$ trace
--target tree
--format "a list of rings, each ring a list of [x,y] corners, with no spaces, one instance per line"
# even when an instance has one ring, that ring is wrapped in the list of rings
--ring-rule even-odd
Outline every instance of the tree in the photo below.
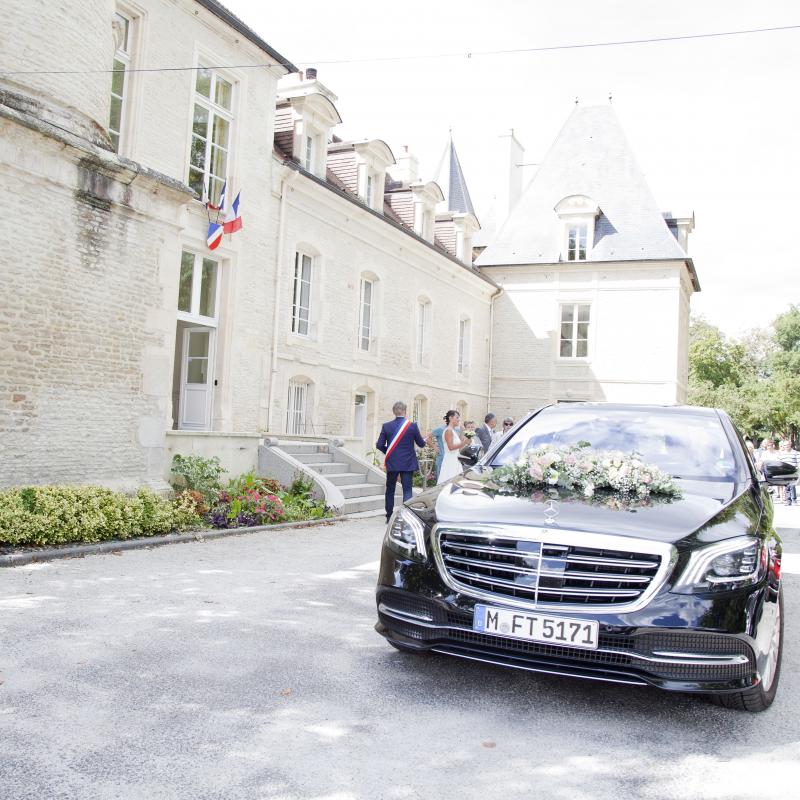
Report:
[[[796,441],[800,423],[800,308],[793,306],[775,320],[773,331],[754,329],[740,340],[730,340],[717,328],[702,318],[693,319],[690,326],[688,403],[725,409],[744,434],[755,439],[774,434]]]
[[[741,344],[728,342],[719,328],[709,323],[701,316],[691,320],[689,340],[689,376],[690,382],[710,384],[713,388],[729,384],[740,385],[747,371],[746,366],[745,349]]]
[[[792,305],[788,311],[778,316],[773,323],[775,349],[770,358],[770,364],[774,372],[784,372],[790,374],[800,373],[800,307]]]

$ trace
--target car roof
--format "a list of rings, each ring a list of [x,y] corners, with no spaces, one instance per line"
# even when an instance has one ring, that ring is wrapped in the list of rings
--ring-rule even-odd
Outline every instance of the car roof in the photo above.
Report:
[[[697,406],[658,404],[633,404],[602,402],[566,402],[548,405],[546,408],[572,409],[576,408],[589,409],[595,409],[605,411],[611,410],[634,411],[643,413],[659,411],[666,411],[670,413],[714,417],[719,415],[718,410],[713,408]]]

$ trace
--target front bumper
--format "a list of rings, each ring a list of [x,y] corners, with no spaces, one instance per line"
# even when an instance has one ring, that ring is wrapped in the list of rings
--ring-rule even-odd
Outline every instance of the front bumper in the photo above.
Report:
[[[635,685],[650,685],[673,691],[710,693],[740,691],[755,685],[760,681],[754,649],[755,639],[746,632],[747,619],[753,619],[759,592],[741,593],[737,598],[727,598],[728,618],[742,621],[742,631],[733,632],[705,627],[702,622],[717,616],[704,600],[685,596],[661,595],[645,609],[627,615],[585,614],[600,622],[599,648],[591,650],[541,643],[473,631],[473,598],[454,592],[441,581],[434,566],[410,563],[385,552],[377,592],[378,616],[376,631],[403,649],[433,651],[480,662],[538,672]],[[557,609],[547,610],[557,616]]]

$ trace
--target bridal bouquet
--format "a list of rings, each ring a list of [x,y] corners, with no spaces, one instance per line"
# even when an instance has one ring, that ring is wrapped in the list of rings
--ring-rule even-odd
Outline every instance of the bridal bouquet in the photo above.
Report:
[[[545,445],[528,450],[514,463],[495,468],[487,477],[499,490],[504,488],[518,492],[531,492],[541,488],[559,488],[578,492],[589,499],[597,491],[613,492],[623,496],[644,498],[652,494],[674,497],[680,495],[672,477],[663,472],[655,465],[644,463],[637,453],[626,454],[620,451],[606,451],[592,450],[589,443],[581,442],[576,445],[560,446]]]

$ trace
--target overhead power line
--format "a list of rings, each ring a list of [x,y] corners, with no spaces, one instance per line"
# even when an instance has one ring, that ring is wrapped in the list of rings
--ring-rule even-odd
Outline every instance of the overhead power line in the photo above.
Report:
[[[305,64],[332,65],[373,63],[452,58],[472,58],[542,52],[639,45],[737,36],[795,30],[800,29],[800,24],[793,25],[657,37],[597,42],[548,45],[520,48],[475,51],[420,54],[408,54],[350,59],[306,60],[299,62]],[[177,67],[127,68],[124,72],[173,72],[194,71],[200,69],[264,69],[271,65],[257,64],[230,64],[226,65],[181,66]],[[58,75],[114,73],[121,70],[108,69],[98,70],[81,70],[63,69],[41,70],[10,70],[0,69],[0,75],[30,75],[49,74]]]

